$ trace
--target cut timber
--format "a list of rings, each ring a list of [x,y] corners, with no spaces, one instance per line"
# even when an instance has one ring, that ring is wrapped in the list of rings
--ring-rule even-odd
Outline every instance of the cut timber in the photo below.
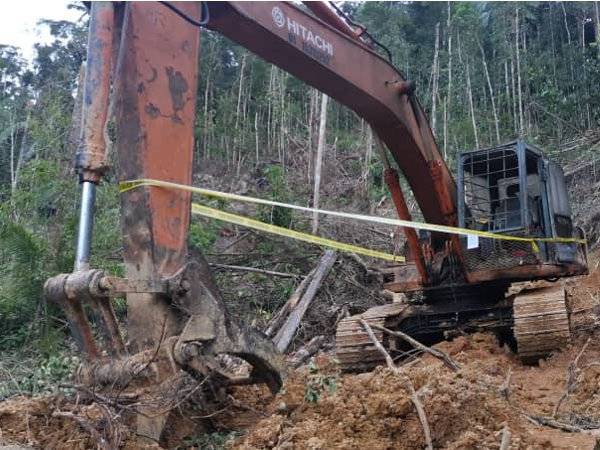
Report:
[[[312,338],[308,343],[303,346],[298,350],[288,359],[288,363],[294,368],[301,366],[305,362],[313,355],[317,353],[323,345],[325,341],[325,336],[319,335]]]
[[[561,285],[547,285],[540,287],[525,289],[516,295],[513,304],[514,326],[514,333],[518,348],[518,354],[524,362],[536,362],[541,358],[546,357],[553,352],[562,348],[569,342],[570,336],[569,320],[565,302],[565,288]]]
[[[328,250],[323,254],[312,278],[303,296],[296,306],[290,313],[287,319],[281,328],[277,333],[273,340],[277,348],[280,352],[284,352],[288,347],[292,340],[298,328],[303,317],[321,285],[335,262],[337,257],[336,251]]]
[[[271,319],[264,333],[269,337],[272,337],[285,321],[290,312],[294,309],[300,300],[309,283],[313,277],[316,269],[313,269],[302,281],[295,290],[288,300]]]
[[[411,307],[406,304],[400,303],[393,303],[371,308],[362,314],[349,317],[339,323],[336,333],[336,355],[343,371],[364,371],[386,362],[381,352],[376,348],[361,322],[362,319],[371,327],[385,327],[387,318],[394,318],[405,312]],[[379,329],[374,329],[373,332],[379,341],[383,341],[384,333]]]

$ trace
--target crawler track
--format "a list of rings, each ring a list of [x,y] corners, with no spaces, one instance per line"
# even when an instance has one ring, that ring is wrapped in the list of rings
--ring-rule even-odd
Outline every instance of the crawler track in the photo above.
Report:
[[[397,317],[408,310],[411,307],[403,303],[394,303],[371,308],[363,314],[349,317],[341,321],[338,326],[336,333],[336,354],[341,366],[344,371],[367,371],[378,365],[386,363],[380,352],[375,347],[359,321],[360,319],[364,319],[368,324],[384,326],[388,317]],[[375,329],[373,331],[378,340],[384,340],[383,332]],[[387,347],[386,343],[383,344]]]
[[[517,342],[519,356],[526,362],[534,362],[565,346],[570,341],[570,332],[569,319],[565,302],[565,291],[562,285],[546,285],[539,287],[524,289],[516,295],[513,303],[514,335]]]
[[[420,339],[435,336],[437,340],[443,339],[444,333],[459,329],[464,332],[485,331],[513,332],[517,345],[518,354],[524,362],[533,363],[564,347],[570,340],[569,319],[565,303],[565,292],[563,286],[541,282],[533,285],[528,283],[525,287],[515,286],[517,292],[505,298],[504,289],[497,290],[492,297],[497,298],[486,305],[480,298],[488,298],[489,292],[484,290],[477,296],[475,292],[465,291],[448,298],[442,297],[432,304],[419,306],[403,303],[394,303],[372,308],[361,314],[344,319],[338,326],[336,334],[336,353],[342,370],[353,372],[367,371],[385,362],[360,323],[361,318],[370,324],[401,330]],[[403,352],[396,340],[374,328],[375,335],[393,357]]]

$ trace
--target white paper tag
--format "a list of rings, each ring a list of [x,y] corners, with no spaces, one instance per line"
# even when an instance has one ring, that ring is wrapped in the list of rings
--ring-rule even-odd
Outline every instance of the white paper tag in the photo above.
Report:
[[[467,249],[471,249],[478,248],[479,246],[479,237],[476,235],[467,235]]]

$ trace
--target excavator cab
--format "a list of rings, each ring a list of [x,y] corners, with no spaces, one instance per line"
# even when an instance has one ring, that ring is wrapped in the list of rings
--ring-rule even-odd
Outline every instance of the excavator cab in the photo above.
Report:
[[[548,241],[557,238],[583,238],[581,230],[574,227],[565,179],[561,168],[549,159],[537,148],[521,140],[516,140],[500,146],[460,154],[458,160],[458,205],[459,227],[523,237],[544,238],[534,246],[527,242],[470,237],[462,239],[467,268],[471,271],[513,269],[528,265],[535,266],[542,264],[560,266],[567,265],[585,265],[585,250],[582,244]],[[527,278],[538,278],[534,272],[528,271]]]

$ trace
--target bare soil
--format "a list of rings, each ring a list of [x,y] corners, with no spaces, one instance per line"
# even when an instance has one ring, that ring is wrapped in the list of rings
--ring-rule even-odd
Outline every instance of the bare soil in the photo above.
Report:
[[[403,369],[412,382],[424,407],[435,448],[458,449],[499,448],[504,428],[511,432],[510,449],[596,449],[600,426],[600,331],[597,324],[600,301],[600,270],[594,270],[591,275],[567,281],[568,305],[576,331],[573,341],[565,350],[534,366],[523,365],[510,348],[500,345],[493,334],[478,334],[460,337],[436,345],[462,365],[459,371],[453,372],[432,356],[423,356]],[[403,379],[384,367],[362,374],[340,374],[333,354],[317,356],[312,367],[304,367],[291,374],[280,393],[273,397],[263,386],[239,387],[231,390],[231,402],[221,411],[210,418],[210,426],[195,427],[219,431],[237,430],[244,434],[228,446],[237,449],[419,449],[425,446],[423,429]],[[96,448],[105,436],[117,436],[122,448],[159,448],[145,442],[132,431],[131,424],[108,413],[102,404],[79,402],[77,397],[52,396],[40,398],[16,397],[0,403],[0,446],[12,444],[48,449],[79,449]],[[542,426],[533,422],[539,417],[556,420],[555,426]],[[319,399],[315,402],[305,400],[308,385]],[[84,422],[66,416],[57,417],[57,412],[73,413]],[[169,439],[168,448],[186,448],[180,443]],[[576,427],[577,432],[568,432],[557,428]],[[193,424],[185,423],[191,433],[194,429]]]

